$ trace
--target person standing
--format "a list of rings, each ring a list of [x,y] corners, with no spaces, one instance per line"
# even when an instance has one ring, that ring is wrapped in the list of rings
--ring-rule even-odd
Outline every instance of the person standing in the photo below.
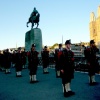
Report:
[[[59,59],[61,54],[62,54],[63,48],[62,49],[62,44],[59,44],[59,48],[57,49],[55,49],[54,58],[55,66],[56,74],[56,78],[60,78],[60,70],[61,64],[59,60],[61,59]]]
[[[49,51],[47,50],[47,46],[44,46],[44,49],[41,53],[42,60],[43,66],[43,74],[48,74],[49,72],[48,71],[49,59]]]
[[[10,54],[9,49],[6,49],[5,52],[5,74],[9,74],[10,73],[11,61],[11,52]]]
[[[0,69],[2,72],[2,54],[0,50]]]
[[[25,69],[26,69],[26,54],[25,49],[22,53],[22,68]]]
[[[6,67],[5,58],[5,50],[3,50],[2,58],[1,61],[2,71],[5,71],[6,70],[5,65]]]
[[[28,58],[29,64],[28,66],[30,67],[28,67],[30,71],[29,75],[30,73],[30,83],[34,83],[38,82],[36,77],[38,64],[39,64],[38,54],[39,54],[35,49],[36,45],[34,44],[32,44],[31,50],[28,54]]]
[[[14,68],[15,67],[16,57],[16,53],[17,52],[13,51],[12,56],[12,67]]]
[[[95,73],[100,70],[99,69],[98,65],[99,67],[98,62],[98,58],[96,57],[96,53],[100,51],[99,50],[96,46],[94,40],[90,40],[90,47],[85,50],[84,53],[86,60],[87,60],[88,68],[89,82],[90,85],[96,85],[95,77]]]
[[[74,77],[74,54],[71,50],[71,41],[70,40],[66,40],[65,45],[65,49],[61,52],[63,52],[61,56],[60,57],[61,67],[60,65],[61,69],[60,67],[62,81],[64,96],[64,97],[68,97],[75,94],[76,93],[72,91],[70,85],[71,85],[71,81]]]
[[[16,73],[16,77],[22,77],[21,70],[22,72],[22,58],[21,47],[19,47],[17,53],[15,55],[15,65]]]

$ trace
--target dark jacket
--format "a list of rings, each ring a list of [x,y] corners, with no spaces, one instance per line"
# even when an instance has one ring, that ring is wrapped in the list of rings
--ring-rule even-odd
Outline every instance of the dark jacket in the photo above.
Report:
[[[60,56],[60,60],[62,67],[61,65],[60,70],[63,70],[65,72],[63,73],[62,74],[63,82],[66,83],[66,82],[70,82],[71,79],[74,78],[74,54],[70,49],[69,51],[66,49],[64,49],[62,55]]]
[[[42,51],[41,54],[43,64],[49,65],[49,51]]]
[[[32,51],[28,53],[28,59],[29,65],[29,69],[33,69],[38,66],[39,62],[38,55],[39,53],[36,51]]]
[[[20,52],[16,53],[15,58],[15,65],[16,71],[21,71],[22,69],[22,53],[18,53]]]

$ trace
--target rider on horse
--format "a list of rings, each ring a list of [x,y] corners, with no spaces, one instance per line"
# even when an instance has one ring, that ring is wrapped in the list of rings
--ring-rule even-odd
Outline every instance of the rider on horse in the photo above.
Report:
[[[38,13],[38,12],[35,7],[34,7],[33,11],[30,16],[30,19],[34,18],[32,19],[35,20]]]
[[[32,25],[32,29],[33,27],[35,22],[35,25],[37,22],[37,28],[39,24],[39,22],[38,24],[40,15],[38,12],[35,7],[34,7],[33,11],[30,16],[29,18],[29,22],[28,20],[27,25],[28,28],[28,23],[30,23],[31,21]]]

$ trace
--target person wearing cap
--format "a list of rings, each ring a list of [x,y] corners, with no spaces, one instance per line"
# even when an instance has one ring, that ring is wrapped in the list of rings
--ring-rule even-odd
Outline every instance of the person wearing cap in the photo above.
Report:
[[[5,71],[5,64],[6,66],[5,59],[5,50],[3,50],[2,58],[1,59],[2,71]]]
[[[0,70],[3,71],[4,70],[4,66],[3,65],[5,64],[2,64],[6,62],[2,60],[4,60],[3,57],[4,59],[4,55],[0,50]]]
[[[63,44],[59,44],[59,48],[57,49],[55,49],[54,58],[55,66],[56,74],[56,78],[60,78],[60,68],[61,64],[59,60],[61,59],[59,59],[61,55],[63,50],[62,45]]]
[[[2,67],[2,71],[5,71],[5,51],[4,49],[1,57],[1,62],[0,60]]]
[[[43,74],[48,74],[49,72],[48,71],[49,59],[49,51],[47,50],[47,46],[44,46],[44,48],[42,52],[41,53],[42,60],[43,66]]]
[[[31,50],[28,54],[29,67],[28,67],[30,71],[29,75],[30,73],[30,83],[34,83],[38,82],[38,81],[36,77],[38,64],[39,64],[38,54],[39,54],[35,49],[36,45],[34,44],[32,44]]]
[[[21,73],[22,69],[22,58],[21,47],[19,47],[17,53],[15,55],[15,65],[16,73],[16,77],[22,77],[22,71]]]
[[[5,63],[6,61],[5,66],[5,74],[9,74],[10,73],[11,61],[11,52],[10,54],[9,49],[6,49],[5,52],[4,57],[5,55]]]
[[[70,85],[71,85],[71,81],[74,77],[74,54],[71,50],[71,41],[70,40],[66,40],[65,45],[65,49],[63,49],[63,52],[61,56],[60,55],[60,59],[61,65],[62,65],[60,69],[61,71],[62,85],[63,87],[64,97],[68,97],[73,95],[76,93],[72,91]]]
[[[98,60],[96,56],[96,53],[100,51],[99,50],[96,46],[94,40],[90,40],[90,47],[85,50],[86,54],[85,52],[85,57],[87,61],[88,67],[89,83],[91,85],[96,85],[95,76],[95,74],[98,70],[99,72],[98,67]]]

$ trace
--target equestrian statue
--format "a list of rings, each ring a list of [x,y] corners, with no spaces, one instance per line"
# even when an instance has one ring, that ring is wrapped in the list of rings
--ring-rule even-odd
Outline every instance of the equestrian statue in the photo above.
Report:
[[[27,23],[27,28],[28,26],[28,24],[31,23],[31,25],[32,23],[31,28],[33,28],[35,23],[35,26],[37,24],[36,28],[38,28],[39,23],[39,19],[40,15],[34,6],[33,12],[31,14]]]

